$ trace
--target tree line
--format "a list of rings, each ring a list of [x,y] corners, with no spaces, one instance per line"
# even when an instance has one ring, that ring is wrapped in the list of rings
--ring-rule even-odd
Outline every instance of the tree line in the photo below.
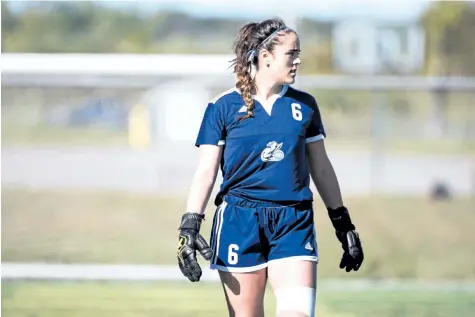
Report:
[[[92,2],[32,2],[23,10],[15,12],[8,1],[2,1],[2,52],[69,53],[192,53],[204,54],[230,53],[233,39],[237,29],[248,21],[244,19],[218,18],[201,18],[174,11],[161,11],[148,15],[139,14],[133,10],[125,11],[97,5]],[[420,73],[427,75],[446,75],[475,76],[475,42],[472,37],[475,32],[475,4],[468,2],[455,2],[442,1],[433,3],[418,21],[425,31],[425,64]],[[299,19],[298,28],[302,38],[302,48],[304,52],[303,73],[337,73],[332,60],[332,23],[308,18]]]

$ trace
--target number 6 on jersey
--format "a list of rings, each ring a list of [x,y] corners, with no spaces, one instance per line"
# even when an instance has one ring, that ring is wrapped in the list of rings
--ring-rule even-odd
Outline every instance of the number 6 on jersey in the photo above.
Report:
[[[292,115],[295,120],[299,121],[303,120],[302,119],[301,105],[297,103],[292,103],[291,105]]]
[[[238,263],[238,255],[235,251],[239,250],[239,249],[238,245],[234,244],[230,244],[228,248],[228,263],[233,265]]]

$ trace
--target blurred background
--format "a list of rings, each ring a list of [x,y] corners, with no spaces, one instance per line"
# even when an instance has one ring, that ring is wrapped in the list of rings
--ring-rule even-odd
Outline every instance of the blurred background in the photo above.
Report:
[[[181,0],[173,1],[1,1],[2,252],[2,314],[7,317],[186,316],[227,316],[226,304],[216,273],[205,268],[203,283],[187,283],[177,269],[175,255],[177,229],[196,162],[195,140],[207,101],[235,84],[229,63],[233,57],[231,49],[237,30],[246,23],[279,16],[300,35],[303,63],[295,87],[312,93],[319,103],[327,133],[326,145],[340,181],[345,200],[364,242],[366,258],[361,272],[348,274],[338,269],[341,251],[323,205],[314,188],[317,232],[320,255],[317,316],[455,317],[475,315],[475,77],[475,3],[460,1],[327,1],[293,0],[292,5],[266,0],[255,1]],[[212,201],[221,180],[219,176],[209,205],[202,233],[208,238],[214,209]],[[266,317],[275,314],[272,289],[266,293]]]

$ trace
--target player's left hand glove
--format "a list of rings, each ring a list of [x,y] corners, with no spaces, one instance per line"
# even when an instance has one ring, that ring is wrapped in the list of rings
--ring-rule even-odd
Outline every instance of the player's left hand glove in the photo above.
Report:
[[[182,217],[181,223],[179,229],[179,238],[177,254],[179,267],[183,275],[193,282],[197,282],[200,280],[202,273],[201,267],[198,263],[196,256],[196,251],[199,251],[202,256],[207,260],[211,259],[213,252],[206,241],[199,232],[200,230],[202,220],[205,219],[203,215],[196,213],[185,213]]]
[[[340,268],[346,270],[346,272],[350,272],[351,270],[358,271],[364,259],[364,255],[359,235],[355,230],[355,226],[352,223],[347,208],[343,206],[336,209],[328,209],[328,214],[333,225],[334,226],[336,235],[342,246],[344,252],[340,264]]]

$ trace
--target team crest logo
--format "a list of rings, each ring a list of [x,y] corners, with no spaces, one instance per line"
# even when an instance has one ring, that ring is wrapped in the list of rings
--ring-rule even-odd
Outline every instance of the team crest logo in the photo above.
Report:
[[[266,148],[261,152],[261,157],[262,161],[266,162],[271,161],[279,161],[283,159],[284,157],[284,153],[281,149],[283,143],[278,143],[274,141],[272,141],[268,143]]]

